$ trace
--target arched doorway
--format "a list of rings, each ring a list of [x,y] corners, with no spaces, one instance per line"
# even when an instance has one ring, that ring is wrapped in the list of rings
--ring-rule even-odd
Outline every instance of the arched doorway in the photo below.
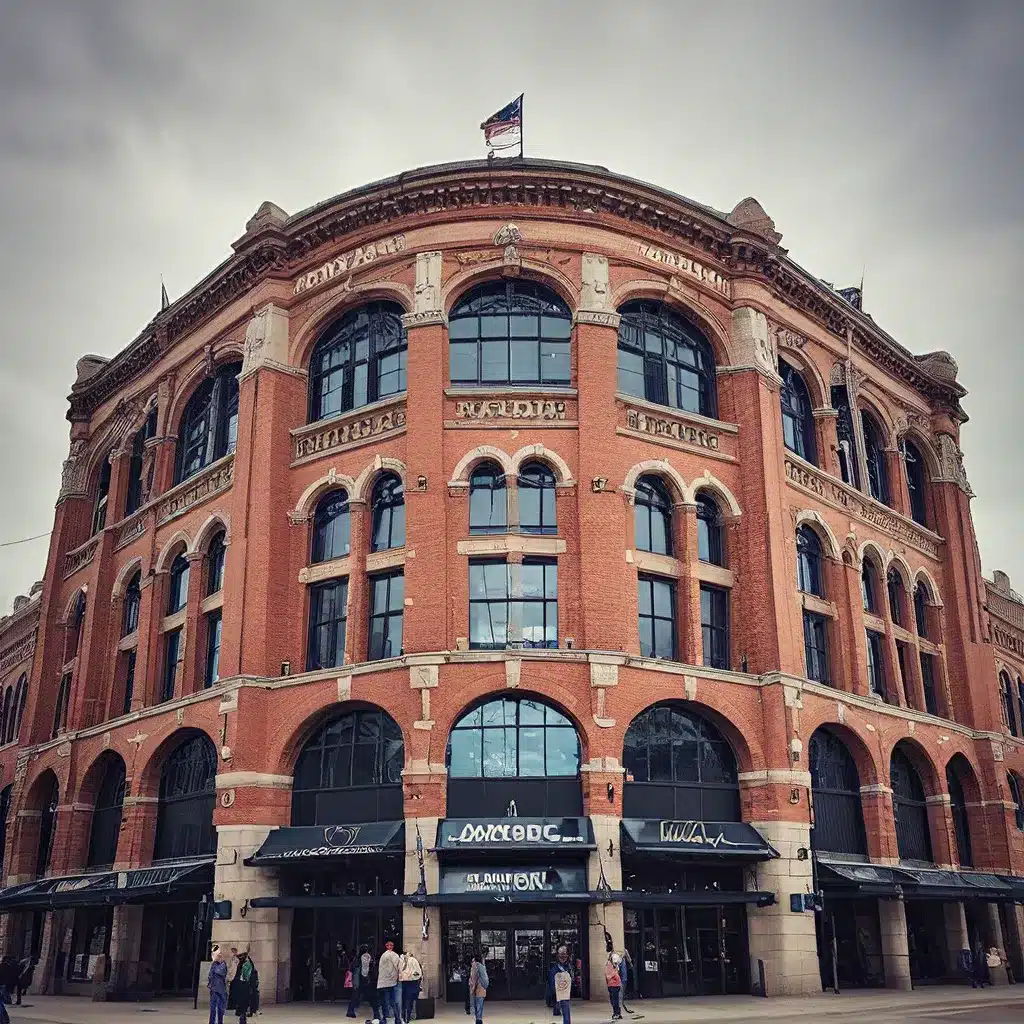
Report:
[[[162,870],[177,876],[184,865],[194,865],[197,871],[191,876],[179,877],[163,897],[157,896],[146,902],[143,912],[141,954],[144,976],[140,978],[140,987],[150,987],[159,994],[182,995],[191,992],[197,979],[200,958],[205,955],[211,932],[212,866],[218,844],[213,820],[217,764],[217,751],[211,739],[203,733],[185,732],[163,760],[160,776],[153,854],[154,878]]]
[[[742,822],[737,761],[731,745],[710,718],[682,702],[666,702],[649,707],[632,720],[625,734],[622,761],[625,771],[621,844],[626,946],[635,965],[638,994],[648,997],[748,992],[746,901],[758,897],[745,891],[744,868],[774,853],[753,828]]]
[[[280,866],[280,896],[273,905],[292,907],[291,997],[298,1001],[339,1001],[347,998],[343,983],[352,958],[364,944],[376,962],[388,939],[401,946],[405,837],[402,773],[406,761],[402,730],[389,714],[376,706],[348,707],[320,720],[301,747],[295,763],[292,796],[291,827],[273,832],[251,863]]]
[[[824,893],[824,908],[815,921],[819,960],[823,987],[883,987],[885,980],[878,909],[877,885],[891,883],[891,872],[867,865],[868,851],[860,789],[861,783],[856,761],[838,731],[822,726],[812,734],[808,749],[812,791],[813,823],[811,838],[816,864],[818,886]]]
[[[489,697],[468,708],[454,723],[447,744],[447,815],[439,829],[438,842],[442,864],[439,896],[444,934],[443,965],[448,1001],[461,1002],[465,995],[465,971],[472,948],[484,948],[490,978],[489,999],[544,999],[547,969],[564,943],[576,967],[573,990],[576,997],[587,992],[587,855],[595,846],[589,820],[583,817],[580,737],[572,720],[551,702],[535,695]]]

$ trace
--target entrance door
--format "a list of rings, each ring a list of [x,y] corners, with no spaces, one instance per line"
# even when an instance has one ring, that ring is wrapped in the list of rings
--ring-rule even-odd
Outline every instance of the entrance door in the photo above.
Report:
[[[840,989],[855,988],[884,987],[885,979],[878,913],[878,901],[873,898],[848,899],[828,896],[822,913],[818,915],[817,928],[819,964],[823,989],[830,989],[833,985],[833,953],[835,957],[835,975]]]
[[[202,920],[199,899],[193,902],[148,905],[145,909],[143,918],[142,959],[152,966],[152,985],[158,993],[183,995],[192,991],[196,966],[197,942],[204,953],[209,940],[210,923]],[[145,985],[145,977],[139,981]]]
[[[510,994],[513,999],[543,1000],[545,987],[544,927],[513,928],[512,937],[513,960],[510,973]]]
[[[943,981],[948,976],[944,946],[945,940],[945,924],[942,903],[937,901],[910,901],[905,902],[905,909],[911,978],[915,984]]]

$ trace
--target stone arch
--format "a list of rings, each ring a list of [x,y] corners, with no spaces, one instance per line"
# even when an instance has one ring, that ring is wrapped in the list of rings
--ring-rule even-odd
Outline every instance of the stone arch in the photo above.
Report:
[[[938,587],[931,573],[924,567],[920,567],[916,572],[914,576],[914,588],[920,582],[924,584],[928,599],[927,603],[940,608],[942,605]]]
[[[878,423],[884,444],[887,449],[896,446],[895,424],[881,396],[864,383],[860,388],[857,399],[857,406],[858,412],[867,412]]]
[[[851,723],[841,723],[830,717],[816,723],[808,738],[807,749],[812,736],[822,729],[835,735],[844,745],[856,764],[861,787],[882,785],[888,780],[888,767],[883,773],[870,743]]]
[[[740,506],[730,489],[707,470],[705,470],[702,476],[695,478],[690,488],[689,503],[696,504],[697,498],[701,492],[706,491],[724,502],[728,510],[728,515],[733,518],[739,518],[741,514]]]
[[[127,767],[123,756],[117,751],[109,747],[103,750],[95,757],[82,774],[78,789],[74,799],[75,805],[94,806],[96,794],[109,764],[119,762],[127,774]]]
[[[833,531],[821,514],[815,510],[804,509],[799,512],[796,518],[795,529],[799,529],[800,525],[806,525],[816,533],[823,545],[825,555],[834,560],[839,560],[841,556],[841,548]]]
[[[929,483],[936,478],[941,476],[941,462],[935,449],[933,440],[924,433],[918,426],[912,424],[899,434],[899,439],[908,440],[912,442],[920,452],[925,462],[927,469],[926,479]]]
[[[960,750],[956,750],[951,753],[943,768],[944,773],[951,769],[957,773],[964,790],[966,799],[971,803],[979,803],[982,799],[982,793],[979,778],[978,769],[968,754]]]
[[[350,500],[356,500],[369,501],[378,477],[388,472],[396,474],[402,482],[403,490],[407,490],[407,468],[404,462],[397,459],[377,455],[371,463],[364,468],[354,482],[353,489],[350,493]]]
[[[905,557],[897,552],[889,550],[885,566],[885,574],[894,569],[900,576],[907,594],[907,600],[912,602],[914,575]]]
[[[89,588],[88,584],[83,584],[72,592],[68,600],[65,604],[62,614],[58,621],[62,625],[66,626],[70,624],[75,613],[76,608],[80,595],[85,595],[88,599]]]
[[[223,532],[225,546],[230,542],[230,517],[219,510],[214,510],[199,529],[190,549],[190,553],[199,554],[205,554],[210,542],[217,532]]]
[[[783,361],[791,365],[800,375],[807,389],[814,409],[831,408],[831,395],[830,386],[826,382],[817,365],[806,353],[798,349],[778,347],[777,361]]]
[[[441,306],[446,318],[462,298],[479,285],[502,279],[504,267],[502,252],[496,248],[494,260],[456,273],[442,287]],[[521,264],[521,276],[550,289],[567,307],[571,315],[575,315],[579,302],[579,288],[562,272],[549,264],[523,257]]]
[[[116,600],[124,597],[124,592],[135,573],[136,572],[142,572],[143,565],[141,557],[135,557],[125,564],[119,572],[115,580],[111,590],[111,599]]]
[[[884,549],[874,541],[869,539],[862,542],[857,552],[858,559],[858,563],[862,568],[865,557],[870,558],[874,563],[879,574],[879,578],[883,579],[885,574],[886,560],[886,553]]]
[[[908,734],[898,738],[888,746],[885,752],[886,784],[892,784],[889,775],[889,765],[893,751],[899,748],[904,752],[920,776],[926,797],[939,796],[946,792],[944,775],[940,775],[936,763],[921,742]]]
[[[343,283],[318,294],[318,299],[326,304],[311,314],[289,342],[289,365],[308,373],[308,365],[314,348],[327,327],[351,310],[374,301],[392,302],[402,307],[404,314],[414,310],[415,300],[412,291],[408,286],[394,281],[375,281],[347,287]]]
[[[450,486],[468,486],[470,477],[473,471],[482,461],[495,461],[500,465],[506,477],[513,478],[516,472],[516,467],[511,457],[501,449],[491,445],[481,445],[466,453],[458,462],[449,481]]]
[[[570,468],[563,458],[555,452],[541,444],[525,446],[511,456],[511,461],[514,475],[518,476],[519,469],[524,462],[537,460],[546,464],[554,471],[559,485],[568,486],[574,484]]]
[[[157,798],[159,794],[160,781],[163,768],[168,756],[182,744],[200,735],[204,736],[213,744],[215,751],[219,751],[218,739],[202,727],[179,726],[175,723],[167,728],[166,733],[158,741],[140,768],[133,769],[133,795]]]
[[[196,390],[207,378],[207,362],[202,352],[196,357],[196,361],[182,376],[169,403],[164,424],[164,433],[177,435],[179,422],[186,405]],[[215,346],[213,353],[213,373],[218,372],[224,365],[243,360],[244,352],[241,346],[233,343],[223,342]]]
[[[636,483],[641,477],[649,475],[658,477],[669,487],[673,500],[678,503],[692,503],[689,489],[682,475],[670,463],[666,458],[656,460],[646,460],[636,464],[628,471],[621,489],[631,502],[635,499]]]
[[[356,483],[351,477],[339,473],[332,467],[327,474],[312,482],[303,492],[290,516],[295,523],[310,519],[313,515],[317,503],[324,495],[331,491],[343,489],[347,492],[351,502],[356,489]]]
[[[187,533],[183,530],[179,530],[164,544],[155,562],[154,571],[158,574],[168,572],[175,557],[179,554],[188,554],[192,548],[192,543]]]
[[[637,278],[624,283],[614,290],[609,301],[610,307],[617,312],[628,303],[645,299],[661,303],[691,322],[701,330],[712,349],[716,366],[729,366],[733,364],[733,360],[728,328],[713,310],[691,293],[683,297],[670,291],[667,281],[647,278]]]

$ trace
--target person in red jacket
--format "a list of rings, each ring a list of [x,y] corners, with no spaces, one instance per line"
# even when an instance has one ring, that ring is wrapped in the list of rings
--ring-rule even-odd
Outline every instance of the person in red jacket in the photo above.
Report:
[[[612,1020],[622,1020],[622,1015],[620,1007],[621,979],[619,968],[621,957],[615,953],[610,953],[605,968],[605,977],[612,1010]]]

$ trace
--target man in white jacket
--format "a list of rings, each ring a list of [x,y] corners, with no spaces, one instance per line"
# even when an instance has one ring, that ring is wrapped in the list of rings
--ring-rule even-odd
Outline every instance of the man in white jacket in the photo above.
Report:
[[[393,1015],[395,1024],[403,1024],[399,983],[400,958],[394,949],[394,943],[388,940],[379,961],[377,985],[381,1024],[385,1024],[389,1015]]]

